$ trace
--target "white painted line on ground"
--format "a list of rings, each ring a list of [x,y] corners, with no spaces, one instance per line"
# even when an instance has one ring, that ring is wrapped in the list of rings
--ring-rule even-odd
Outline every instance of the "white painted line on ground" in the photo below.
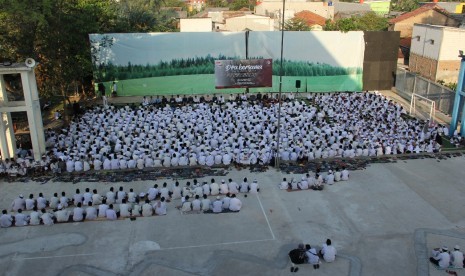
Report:
[[[240,241],[230,242],[211,244],[198,245],[188,246],[176,247],[164,248],[159,249],[161,250],[168,250],[183,249],[196,248],[213,246],[230,245],[238,244],[251,243],[260,242],[271,241],[275,239],[263,239],[261,240],[256,240]]]
[[[264,209],[259,196],[257,193],[257,198],[258,200],[263,213],[269,228],[270,232],[272,236],[272,240],[275,240],[276,239],[273,231],[272,230],[272,229],[267,216]]]
[[[47,259],[60,258],[73,257],[90,256],[96,255],[98,253],[88,253],[86,254],[80,254],[62,255],[47,256],[35,257],[30,257],[20,258],[14,257],[13,260],[26,260],[43,259]]]

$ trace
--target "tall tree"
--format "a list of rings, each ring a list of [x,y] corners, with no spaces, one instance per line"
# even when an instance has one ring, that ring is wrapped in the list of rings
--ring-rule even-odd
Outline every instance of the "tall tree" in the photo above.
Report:
[[[391,10],[394,11],[409,12],[416,9],[420,6],[420,4],[419,0],[392,0],[391,3]]]
[[[330,31],[340,31],[344,32],[353,31],[382,31],[387,30],[388,25],[388,21],[386,18],[379,16],[373,12],[369,12],[361,16],[353,16],[349,18],[343,18],[333,21],[327,20],[323,30]]]
[[[308,25],[304,19],[295,17],[285,21],[284,28],[284,30],[289,31],[309,31],[312,29]]]

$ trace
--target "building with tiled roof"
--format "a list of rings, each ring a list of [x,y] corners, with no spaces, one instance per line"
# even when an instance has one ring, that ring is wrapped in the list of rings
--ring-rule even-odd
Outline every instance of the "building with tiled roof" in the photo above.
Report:
[[[306,23],[308,26],[313,28],[316,26],[318,26],[323,27],[325,24],[327,19],[319,15],[307,10],[305,10],[295,14],[295,18],[303,19]]]
[[[460,22],[452,18],[447,11],[441,8],[434,3],[430,3],[422,6],[421,7],[410,12],[404,13],[397,17],[390,20],[389,23],[390,24],[389,29],[391,31],[400,31],[400,37],[403,38],[412,36],[413,25],[416,23],[421,24],[427,24],[445,26],[458,27]]]

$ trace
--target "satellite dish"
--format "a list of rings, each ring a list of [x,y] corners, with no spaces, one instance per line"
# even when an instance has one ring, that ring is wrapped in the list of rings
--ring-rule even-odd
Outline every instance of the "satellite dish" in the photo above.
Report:
[[[36,61],[35,60],[31,58],[27,58],[25,61],[25,65],[30,68],[32,68],[36,65]]]

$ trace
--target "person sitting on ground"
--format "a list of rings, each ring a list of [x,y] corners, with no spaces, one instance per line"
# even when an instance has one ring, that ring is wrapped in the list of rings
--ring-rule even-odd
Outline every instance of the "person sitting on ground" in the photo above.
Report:
[[[98,193],[97,189],[93,189],[92,200],[93,205],[96,206],[102,203],[102,196]]]
[[[63,191],[61,194],[60,200],[59,204],[61,204],[63,208],[67,208],[69,204],[70,200],[66,195],[67,194]]]
[[[130,217],[131,215],[131,208],[129,204],[127,204],[127,202],[125,198],[123,198],[121,202],[122,202],[119,206],[120,213],[120,217],[125,218]]]
[[[25,200],[26,210],[32,210],[34,208],[35,204],[35,202],[33,194],[31,194],[28,196],[30,197]]]
[[[189,200],[189,195],[186,195],[184,198],[184,202],[182,203],[181,210],[183,212],[188,212],[192,211],[192,204]]]
[[[205,195],[204,193],[203,198],[201,201],[202,211],[209,211],[211,207],[211,200],[209,199],[208,198],[206,194]]]
[[[30,218],[29,225],[39,225],[40,223],[40,212],[39,214],[38,209],[35,205],[33,208],[33,210],[29,215]]]
[[[341,171],[338,169],[336,169],[334,175],[334,181],[337,182],[341,181]]]
[[[286,190],[290,188],[290,186],[286,179],[287,178],[283,178],[283,181],[280,183],[279,188],[282,190]]]
[[[8,215],[7,210],[2,210],[2,216],[0,216],[0,227],[3,228],[7,228],[12,226],[13,222],[13,218],[9,213]]]
[[[450,265],[454,267],[455,268],[463,268],[464,266],[464,256],[462,252],[460,251],[460,247],[461,246],[457,245],[455,246],[454,247],[454,252],[453,250],[450,254]]]
[[[138,197],[137,196],[135,203],[134,205],[133,203],[131,214],[133,217],[137,216],[141,216],[142,213],[141,208],[140,201]]]
[[[199,195],[195,195],[195,199],[192,202],[192,210],[194,211],[198,211],[198,213],[201,209],[201,204],[200,197]]]
[[[106,217],[106,210],[110,207],[107,204],[107,203],[106,199],[103,199],[101,204],[98,207],[98,214],[97,214],[99,218],[103,218]]]
[[[92,201],[90,201],[88,202],[88,206],[85,210],[85,220],[95,220],[97,217],[97,210],[93,205]]]
[[[343,181],[345,181],[349,180],[349,171],[344,167],[341,173],[341,180]]]
[[[147,217],[152,216],[153,214],[153,208],[150,204],[150,200],[148,199],[146,199],[144,204],[142,206],[142,216]]]
[[[167,213],[167,209],[165,201],[165,197],[161,197],[161,199],[157,202],[155,203],[153,207],[156,215],[166,215]]]
[[[433,250],[433,255],[434,256],[430,257],[430,262],[437,266],[444,269],[449,267],[450,263],[450,255],[448,251],[448,247],[447,246],[443,246],[440,250],[437,248]]]
[[[330,185],[334,184],[335,180],[335,178],[332,170],[329,170],[327,176],[326,174],[325,183],[329,185]]]
[[[220,193],[223,195],[227,194],[229,192],[229,188],[227,184],[226,184],[224,179],[222,179],[221,182],[220,187],[219,185],[220,189]]]
[[[222,200],[223,205],[222,206],[223,210],[229,210],[230,202],[230,200],[231,198],[229,193],[228,192]]]
[[[218,184],[216,183],[214,179],[211,179],[210,190],[210,194],[214,196],[217,196],[219,194],[220,188]]]
[[[288,254],[289,257],[291,262],[291,267],[290,271],[292,272],[296,272],[300,269],[295,265],[299,264],[303,264],[308,262],[307,256],[306,253],[304,246],[304,244],[300,244],[299,243],[298,248],[291,250]]]
[[[310,189],[309,188],[309,186],[306,176],[302,176],[302,179],[298,184],[299,189],[304,190]]]
[[[24,226],[28,225],[29,219],[30,218],[26,215],[22,213],[22,209],[18,209],[17,214],[15,216],[15,226]]]
[[[231,197],[229,205],[229,210],[233,212],[238,212],[240,211],[242,206],[242,202],[237,198],[235,194],[232,194]]]
[[[74,222],[78,222],[83,221],[85,217],[84,210],[82,207],[82,203],[80,202],[78,202],[76,207],[73,210],[73,220]]]
[[[254,179],[254,180],[250,185],[250,191],[248,191],[252,194],[257,194],[260,190],[259,185],[256,179]]]
[[[105,217],[109,220],[117,220],[117,214],[113,208],[113,204],[110,204],[108,208],[105,212]]]
[[[313,265],[314,270],[315,269],[319,269],[319,263],[320,265],[319,257],[317,253],[315,248],[311,248],[310,244],[307,244],[305,245],[306,249],[306,253],[308,261],[309,264]]]
[[[55,215],[57,222],[68,222],[70,218],[70,211],[66,210],[63,206],[64,205],[59,204],[57,208],[59,209],[55,212]]]
[[[11,210],[15,212],[16,212],[20,209],[25,209],[26,205],[25,202],[24,197],[21,193],[17,198],[14,199],[11,205]]]
[[[53,214],[46,211],[44,207],[42,210],[41,208],[41,214],[40,218],[43,224],[49,226],[53,225],[55,220],[55,218]]]
[[[332,242],[331,239],[327,239],[325,243],[322,246],[322,248],[319,253],[321,253],[320,254],[326,262],[333,262],[335,259],[337,253],[335,248],[336,247],[332,246]]]
[[[215,213],[221,213],[223,210],[223,202],[221,201],[221,197],[219,196],[217,196],[215,201],[212,204],[212,212]]]
[[[240,192],[242,193],[246,193],[250,191],[250,186],[249,186],[247,178],[244,178],[244,179],[240,186]]]

